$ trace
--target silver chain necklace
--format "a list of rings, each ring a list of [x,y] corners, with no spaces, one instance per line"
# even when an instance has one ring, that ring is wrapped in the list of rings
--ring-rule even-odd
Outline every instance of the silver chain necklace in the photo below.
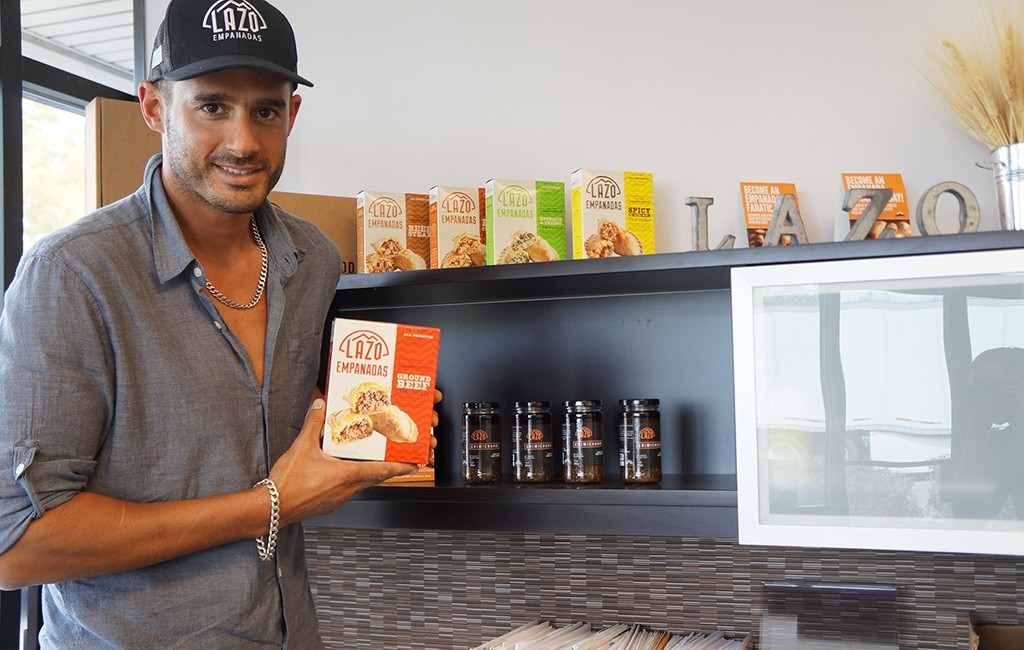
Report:
[[[241,310],[247,310],[256,306],[261,299],[264,290],[267,277],[268,267],[268,252],[258,228],[254,216],[250,221],[251,231],[253,238],[258,246],[261,254],[261,270],[258,285],[254,296],[251,301],[245,304],[238,303],[228,298],[215,288],[211,282],[207,279],[205,286],[210,295],[223,304],[231,308]]]

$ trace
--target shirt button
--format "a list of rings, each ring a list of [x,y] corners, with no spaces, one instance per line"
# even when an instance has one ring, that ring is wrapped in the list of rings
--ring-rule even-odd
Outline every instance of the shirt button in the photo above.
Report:
[[[199,278],[203,275],[202,269],[198,266],[196,266],[193,271],[195,277]]]
[[[26,465],[24,463],[20,463],[17,467],[15,476],[16,478],[20,478],[22,476],[26,469]]]

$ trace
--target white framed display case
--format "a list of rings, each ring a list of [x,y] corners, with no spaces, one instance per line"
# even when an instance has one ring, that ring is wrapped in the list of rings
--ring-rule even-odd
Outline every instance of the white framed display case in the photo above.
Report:
[[[740,543],[849,548],[942,551],[1024,555],[1024,249],[1000,250],[813,262],[733,268],[731,282],[739,534]]]

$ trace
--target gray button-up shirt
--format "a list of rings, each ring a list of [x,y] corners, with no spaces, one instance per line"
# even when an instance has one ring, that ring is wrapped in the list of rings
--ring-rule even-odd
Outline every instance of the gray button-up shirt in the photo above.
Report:
[[[0,315],[0,552],[19,538],[31,521],[83,489],[134,502],[181,500],[245,490],[263,478],[299,432],[316,381],[323,328],[342,266],[337,248],[313,225],[266,204],[254,213],[269,251],[268,314],[263,387],[259,385],[244,347],[222,320],[204,288],[206,277],[179,230],[160,181],[160,155],[148,162],[143,185],[134,195],[90,215],[42,241],[23,258]],[[45,586],[43,645],[62,648],[123,647],[248,648],[258,646],[321,648],[307,576],[301,525],[281,529],[276,562],[260,562],[254,540],[239,541],[135,571]]]

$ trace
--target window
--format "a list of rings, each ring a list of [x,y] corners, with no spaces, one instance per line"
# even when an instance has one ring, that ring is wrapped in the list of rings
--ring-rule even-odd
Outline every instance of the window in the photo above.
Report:
[[[83,113],[26,96],[22,101],[23,125],[23,185],[24,197],[23,246],[26,251],[44,235],[73,221],[84,213],[85,201],[85,118]]]
[[[135,49],[134,44],[133,0],[21,0],[21,30],[23,55],[29,58],[130,94],[134,92]]]
[[[48,212],[60,212],[60,223],[83,214],[84,205],[84,179],[68,165],[75,159],[84,170],[84,128],[70,126],[77,121],[84,125],[84,108],[88,102],[99,96],[128,100],[133,98],[136,70],[142,68],[146,47],[143,42],[144,0],[25,0],[0,3],[0,120],[4,155],[0,165],[0,187],[3,199],[2,263],[4,288],[8,287],[24,246],[32,244],[45,231],[61,225]],[[42,197],[32,189],[37,168],[43,175],[59,173],[62,182],[45,184]],[[50,121],[47,130],[33,128],[41,120]],[[56,128],[68,129],[62,137],[55,136]],[[44,208],[40,201],[44,198],[53,205]]]

